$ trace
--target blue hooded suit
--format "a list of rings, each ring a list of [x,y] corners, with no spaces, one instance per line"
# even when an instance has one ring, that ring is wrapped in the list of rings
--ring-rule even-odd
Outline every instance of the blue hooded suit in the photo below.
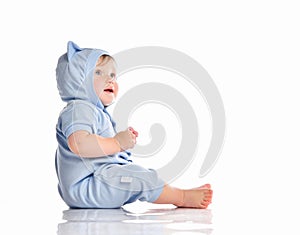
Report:
[[[58,145],[55,158],[57,177],[58,175],[58,189],[61,196],[68,206],[72,208],[117,208],[125,204],[136,200],[140,200],[152,202],[156,200],[162,191],[164,183],[157,175],[155,171],[151,169],[147,169],[132,163],[129,151],[120,152],[113,155],[105,156],[94,158],[83,158],[73,153],[69,148],[67,142],[69,136],[76,131],[83,130],[87,131],[92,134],[97,134],[103,137],[114,137],[116,133],[115,128],[115,124],[111,117],[94,91],[93,80],[94,68],[99,57],[109,53],[99,49],[81,48],[72,42],[68,42],[67,52],[59,58],[56,70],[57,85],[61,99],[68,103],[60,113],[56,127],[56,133]]]

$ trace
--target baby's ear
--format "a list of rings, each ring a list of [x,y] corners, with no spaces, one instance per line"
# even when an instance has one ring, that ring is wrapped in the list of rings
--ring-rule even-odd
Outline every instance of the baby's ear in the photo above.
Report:
[[[68,61],[70,61],[72,57],[73,57],[75,53],[82,50],[78,45],[71,41],[69,41],[67,47],[68,47],[67,52],[68,57]]]

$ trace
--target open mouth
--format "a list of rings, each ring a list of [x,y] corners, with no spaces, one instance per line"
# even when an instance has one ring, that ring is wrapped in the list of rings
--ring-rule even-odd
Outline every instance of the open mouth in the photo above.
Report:
[[[104,92],[113,93],[113,89],[111,88],[106,88],[108,89],[104,89]]]

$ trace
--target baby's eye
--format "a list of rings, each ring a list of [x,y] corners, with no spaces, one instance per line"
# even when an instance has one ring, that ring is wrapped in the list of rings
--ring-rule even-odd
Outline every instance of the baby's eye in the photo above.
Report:
[[[102,75],[102,71],[100,70],[96,70],[95,73],[96,75],[101,76]]]
[[[111,73],[110,76],[112,79],[115,79],[116,75],[115,73]]]

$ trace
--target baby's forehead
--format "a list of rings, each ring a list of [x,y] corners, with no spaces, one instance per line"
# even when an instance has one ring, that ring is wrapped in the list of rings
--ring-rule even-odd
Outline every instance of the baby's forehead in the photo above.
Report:
[[[105,67],[116,68],[116,64],[114,60],[111,56],[105,55],[103,55],[99,57],[96,63],[96,67],[103,68]]]

